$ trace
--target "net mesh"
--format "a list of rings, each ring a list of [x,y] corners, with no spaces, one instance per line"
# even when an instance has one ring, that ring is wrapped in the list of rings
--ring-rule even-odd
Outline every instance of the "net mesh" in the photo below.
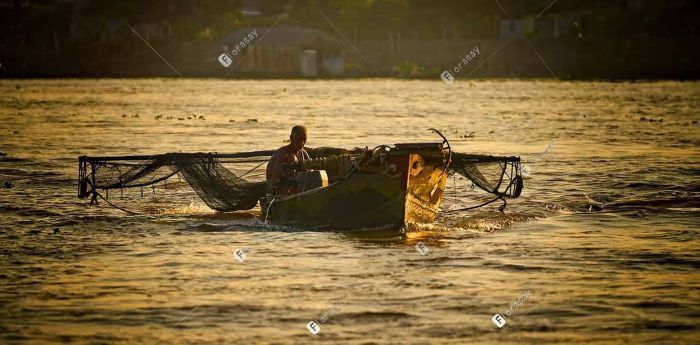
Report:
[[[137,161],[128,157],[122,158],[85,160],[81,162],[81,176],[80,197],[87,197],[90,191],[119,189],[150,186],[161,182],[166,183],[168,179],[177,175],[186,181],[208,207],[218,211],[251,210],[265,193],[264,168],[268,158],[265,154],[222,160],[218,154],[207,154],[169,153],[146,158],[139,156]]]
[[[263,181],[257,182],[249,180],[237,175],[214,159],[206,159],[199,158],[189,161],[178,161],[176,166],[182,176],[192,187],[203,201],[210,207],[218,211],[248,210],[254,208],[261,197],[265,195],[266,189],[266,183]]]
[[[177,176],[185,180],[207,206],[218,211],[251,210],[266,193],[265,168],[272,151],[260,151],[251,153],[226,155],[203,153],[171,153],[153,156],[108,157],[96,158],[80,157],[80,177],[79,196],[83,198],[92,196],[94,202],[99,191],[154,186],[159,183],[167,184],[168,179]],[[522,188],[522,180],[520,176],[520,159],[516,157],[500,157],[457,153],[453,152],[449,169],[451,173],[457,173],[471,180],[475,185],[488,192],[501,197],[518,197]],[[350,150],[331,148],[307,149],[312,160],[304,163],[306,169],[324,169],[332,174],[343,175],[356,160],[356,155],[365,152],[360,149]]]
[[[483,155],[456,153],[452,153],[452,161],[449,168],[450,172],[458,174],[467,178],[480,188],[485,191],[498,196],[512,198],[518,198],[523,187],[520,175],[520,157],[502,157]]]

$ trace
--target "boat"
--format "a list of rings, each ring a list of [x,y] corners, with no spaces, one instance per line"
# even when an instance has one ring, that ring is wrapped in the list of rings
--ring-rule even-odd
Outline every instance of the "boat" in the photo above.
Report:
[[[310,188],[306,188],[287,194],[267,194],[261,201],[261,208],[265,219],[274,223],[296,227],[308,227],[319,229],[401,227],[408,223],[431,223],[436,219],[445,191],[448,173],[449,153],[444,150],[440,143],[407,143],[396,144],[392,147],[382,146],[363,156],[349,172],[339,171],[328,174],[327,183],[318,183]],[[306,167],[322,167],[329,164],[328,159],[318,158],[323,162],[305,162]],[[313,170],[317,172],[327,170]]]
[[[102,194],[114,189],[141,188],[163,183],[176,176],[183,178],[207,206],[217,211],[226,212],[250,210],[260,205],[260,217],[262,221],[286,226],[316,230],[374,228],[401,228],[411,223],[433,223],[439,215],[449,174],[458,174],[469,179],[473,185],[491,194],[495,198],[476,206],[481,207],[499,200],[503,201],[500,211],[506,206],[505,198],[519,198],[523,187],[519,157],[503,157],[453,152],[448,140],[436,131],[443,140],[439,142],[416,142],[351,149],[329,148],[308,149],[311,159],[285,166],[285,177],[280,184],[271,189],[264,180],[250,178],[256,175],[264,175],[264,166],[274,151],[268,150],[225,154],[213,153],[170,153],[154,155],[97,157],[79,156],[79,198],[90,198],[92,205],[98,204],[98,198],[124,211],[135,213],[112,203]],[[469,210],[474,207],[468,207],[449,211]]]

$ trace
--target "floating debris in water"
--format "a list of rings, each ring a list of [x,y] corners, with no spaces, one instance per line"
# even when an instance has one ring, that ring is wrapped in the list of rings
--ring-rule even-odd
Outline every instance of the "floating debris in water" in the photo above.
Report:
[[[130,117],[135,118],[140,118],[140,117],[139,113],[133,115]]]
[[[247,119],[246,122],[258,122],[258,119]]]
[[[4,152],[0,151],[0,156],[6,156],[8,155]]]
[[[3,183],[5,189],[9,189],[14,187],[13,183],[10,181],[5,181],[4,184]]]
[[[645,121],[648,119],[645,117],[640,117],[640,121]]]
[[[232,123],[236,122],[236,120],[230,120],[227,122]]]
[[[57,227],[55,228],[53,228],[53,234],[57,234],[60,233],[60,229]]]
[[[202,115],[201,114],[198,118],[201,120],[205,120],[205,117]]]
[[[16,89],[19,90],[21,89],[21,86],[19,85],[15,85]]]
[[[173,116],[169,116],[165,119],[170,120],[174,119],[174,117]]]
[[[123,113],[122,118],[126,118],[127,116],[128,115],[124,114]]]
[[[158,120],[162,118],[164,116],[161,114],[157,115],[153,118],[157,120]]]
[[[181,121],[185,120],[185,118],[180,117],[176,118]]]
[[[40,234],[41,232],[40,230],[34,229],[32,230],[30,230],[26,233],[32,235]]]

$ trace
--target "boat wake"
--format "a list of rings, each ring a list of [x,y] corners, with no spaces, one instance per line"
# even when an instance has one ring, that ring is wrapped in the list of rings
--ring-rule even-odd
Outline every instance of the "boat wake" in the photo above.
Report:
[[[642,209],[651,211],[680,210],[686,211],[700,209],[700,192],[671,191],[660,191],[655,192],[626,196],[596,195],[591,196],[584,194],[586,203],[579,207],[578,211],[589,212],[607,212],[626,211],[638,209]]]

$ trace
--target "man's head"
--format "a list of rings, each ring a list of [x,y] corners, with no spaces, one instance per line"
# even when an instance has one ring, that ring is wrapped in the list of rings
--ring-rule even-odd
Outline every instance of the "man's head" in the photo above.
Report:
[[[302,149],[306,143],[307,137],[307,131],[306,127],[299,125],[295,125],[292,129],[290,137],[290,146],[294,152]]]

